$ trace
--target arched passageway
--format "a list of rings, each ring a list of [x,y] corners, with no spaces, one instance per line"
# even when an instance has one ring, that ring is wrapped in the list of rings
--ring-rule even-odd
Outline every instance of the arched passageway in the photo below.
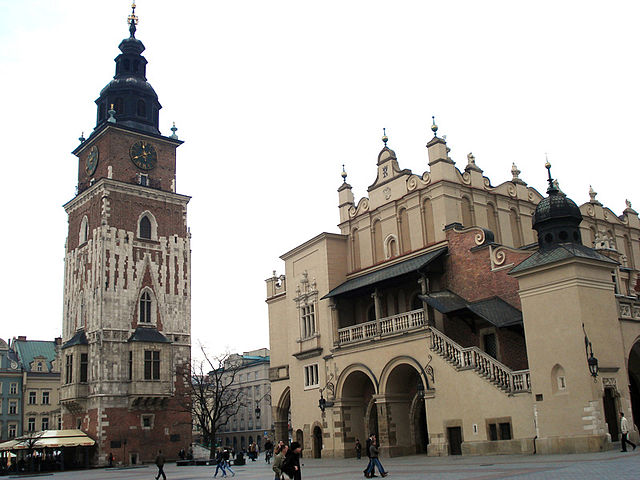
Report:
[[[321,458],[322,444],[323,440],[322,439],[322,430],[319,426],[315,426],[312,433],[312,452],[313,458]]]
[[[628,363],[628,367],[630,391],[632,410],[633,420],[636,426],[640,429],[640,339],[633,346],[630,352]],[[628,411],[624,414],[628,416]]]
[[[378,432],[378,414],[375,399],[376,389],[369,375],[360,370],[354,370],[345,377],[340,395],[341,414],[344,421],[344,457],[352,457],[356,455],[355,444],[357,439],[364,446],[367,438],[370,434]]]
[[[384,390],[384,416],[386,421],[380,425],[381,449],[386,450],[390,456],[396,456],[427,452],[428,436],[425,405],[422,393],[426,387],[417,369],[408,363],[399,363],[388,374]]]
[[[290,407],[290,391],[287,387],[282,394],[274,412],[274,421],[275,439],[276,443],[282,439],[285,443],[290,443],[291,440],[290,435],[291,426]]]

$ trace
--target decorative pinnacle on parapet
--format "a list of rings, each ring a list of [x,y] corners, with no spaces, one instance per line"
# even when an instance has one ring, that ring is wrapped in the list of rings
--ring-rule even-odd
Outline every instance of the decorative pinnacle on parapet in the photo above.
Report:
[[[438,127],[435,121],[435,116],[432,116],[432,124],[431,129],[434,135],[434,137],[438,137],[437,136]]]
[[[347,173],[345,170],[345,166],[343,163],[342,168],[341,177],[343,178],[343,182],[346,183]]]
[[[384,142],[384,146],[387,147],[388,137],[386,134],[386,128],[383,128],[383,132],[382,141]]]

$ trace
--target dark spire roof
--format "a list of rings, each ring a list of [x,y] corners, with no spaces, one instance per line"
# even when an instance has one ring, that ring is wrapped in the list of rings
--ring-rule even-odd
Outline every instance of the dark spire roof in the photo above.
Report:
[[[101,90],[99,98],[95,101],[98,108],[96,129],[109,119],[108,113],[112,104],[115,111],[116,123],[139,130],[159,135],[159,111],[161,107],[156,93],[146,78],[146,68],[147,60],[141,55],[145,48],[142,42],[135,38],[136,28],[139,19],[135,14],[135,3],[128,18],[130,36],[121,41],[119,48],[122,53],[115,58],[116,70],[114,78]]]
[[[582,244],[579,226],[582,220],[582,215],[577,205],[563,193],[559,189],[550,172],[551,165],[547,162],[545,166],[548,171],[548,180],[549,186],[547,190],[548,196],[540,201],[536,208],[533,218],[533,228],[538,232],[538,243],[540,248],[548,248],[567,243]]]

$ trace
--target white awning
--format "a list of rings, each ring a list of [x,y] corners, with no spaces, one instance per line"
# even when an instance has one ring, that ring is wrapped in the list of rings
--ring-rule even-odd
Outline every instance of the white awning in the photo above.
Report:
[[[48,430],[41,432],[37,432],[31,435],[26,435],[4,443],[0,444],[0,451],[13,450],[22,450],[32,448],[36,449],[87,446],[93,446],[96,442],[79,429],[73,429],[71,430]]]

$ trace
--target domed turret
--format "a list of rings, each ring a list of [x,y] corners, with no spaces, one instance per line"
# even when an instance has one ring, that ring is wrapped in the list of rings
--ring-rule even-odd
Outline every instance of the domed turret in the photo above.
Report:
[[[159,127],[159,111],[161,107],[156,93],[146,78],[146,59],[141,55],[145,48],[142,42],[135,38],[136,26],[138,18],[135,14],[135,3],[132,7],[132,13],[128,18],[130,36],[120,43],[119,48],[122,53],[115,58],[116,66],[116,73],[112,81],[101,90],[99,98],[95,101],[98,107],[96,128],[108,121],[109,117],[108,111],[112,108],[115,112],[116,123],[149,133],[160,134]]]
[[[545,166],[548,171],[548,178],[549,186],[547,190],[548,196],[540,201],[536,208],[533,218],[533,228],[538,232],[538,244],[541,249],[552,247],[562,243],[569,243],[582,244],[581,235],[579,227],[582,220],[582,216],[577,205],[562,192],[559,189],[557,185],[551,177],[550,170],[551,166],[548,161]]]

